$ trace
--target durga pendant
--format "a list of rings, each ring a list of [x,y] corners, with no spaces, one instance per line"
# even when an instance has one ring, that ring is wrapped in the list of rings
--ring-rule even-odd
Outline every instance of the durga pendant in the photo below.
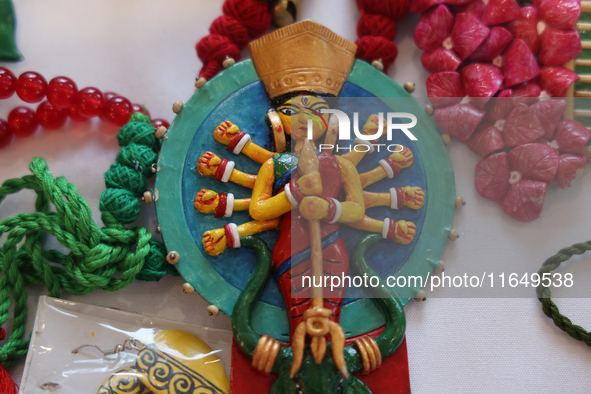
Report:
[[[253,361],[250,368],[277,377],[275,381],[259,384],[257,375],[241,376],[234,368],[232,392],[311,393],[376,393],[387,384],[387,373],[373,379],[372,375],[403,342],[405,329],[404,303],[421,291],[419,287],[395,292],[384,285],[386,276],[412,274],[426,276],[437,267],[450,228],[455,195],[451,165],[439,137],[421,106],[392,81],[361,61],[354,61],[355,45],[315,22],[303,21],[273,32],[248,45],[253,60],[234,65],[199,89],[173,122],[162,148],[156,182],[160,197],[156,204],[166,247],[180,254],[179,271],[204,298],[232,316],[236,346]],[[384,118],[378,112],[415,112],[422,128],[413,142],[403,132],[393,134],[396,150],[375,150],[386,134]],[[365,122],[361,138],[340,142],[338,122],[329,112],[337,108],[346,112],[354,109]],[[350,293],[352,276],[369,275],[379,283],[370,292],[375,299],[354,298]],[[346,101],[352,97],[366,98],[357,110]],[[400,97],[399,106],[390,104],[376,97]]]

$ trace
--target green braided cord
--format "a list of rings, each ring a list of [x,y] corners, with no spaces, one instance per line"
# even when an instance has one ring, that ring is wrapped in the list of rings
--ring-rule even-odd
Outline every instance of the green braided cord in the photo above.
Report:
[[[556,304],[551,299],[551,291],[549,287],[543,286],[541,281],[536,290],[539,301],[542,303],[543,312],[551,318],[556,326],[567,333],[573,338],[584,342],[591,347],[591,334],[581,327],[573,324],[569,318],[561,314]],[[591,240],[583,243],[578,243],[566,248],[561,249],[559,252],[545,261],[538,273],[542,277],[544,273],[549,273],[559,267],[561,263],[567,261],[574,255],[580,255],[591,250]]]
[[[115,291],[130,285],[136,278],[148,281],[156,281],[168,274],[178,275],[174,267],[166,263],[166,249],[162,243],[151,240],[151,235],[145,227],[126,228],[123,223],[128,223],[139,214],[139,202],[136,198],[147,183],[147,177],[153,175],[151,168],[157,157],[153,149],[159,146],[152,127],[152,140],[147,138],[146,127],[132,123],[149,124],[149,117],[135,113],[126,126],[124,153],[119,155],[116,166],[125,166],[134,172],[118,168],[116,174],[106,172],[108,190],[101,197],[101,219],[106,227],[100,228],[92,221],[92,211],[84,199],[78,194],[75,186],[62,177],[53,178],[44,159],[35,157],[30,164],[31,175],[5,181],[0,187],[0,203],[8,195],[27,188],[37,193],[34,213],[21,213],[0,222],[0,236],[6,233],[7,239],[0,249],[0,269],[3,274],[0,280],[0,326],[8,321],[13,297],[14,301],[13,319],[10,336],[0,350],[0,362],[8,368],[27,352],[30,338],[23,339],[25,327],[27,294],[25,287],[30,284],[44,285],[48,290],[50,296],[59,297],[62,289],[74,295],[87,294],[97,289]],[[44,250],[42,244],[46,234],[52,235],[62,245],[69,249],[69,253],[65,254],[57,250]],[[134,136],[133,130],[140,132],[141,136]],[[50,204],[54,205],[56,213],[50,210]]]

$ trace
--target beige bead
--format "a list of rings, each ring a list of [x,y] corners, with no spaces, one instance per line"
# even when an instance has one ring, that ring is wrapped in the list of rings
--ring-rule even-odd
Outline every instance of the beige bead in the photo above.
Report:
[[[235,60],[233,58],[227,57],[226,58],[222,64],[224,68],[227,68],[235,64]]]
[[[444,261],[440,260],[439,263],[439,265],[433,272],[437,274],[443,272],[445,268],[445,264]]]
[[[207,309],[209,316],[218,316],[219,312],[219,308],[217,306],[213,305],[209,305],[207,308]]]
[[[381,71],[382,71],[384,67],[382,62],[381,59],[377,59],[379,60],[375,60],[372,62],[372,66]]]
[[[430,116],[432,116],[434,112],[434,109],[432,105],[430,104],[426,104],[424,107],[426,113]]]
[[[178,100],[173,103],[173,112],[178,113],[180,112],[183,106],[183,102],[179,100]]]
[[[199,88],[203,86],[208,81],[205,78],[201,77],[202,78],[197,78],[195,84],[195,88],[199,89]]]
[[[166,258],[168,263],[172,265],[173,265],[179,262],[180,258],[180,256],[176,251],[173,251],[169,252]]]
[[[461,196],[457,196],[455,199],[455,204],[458,209],[466,205],[466,203]]]
[[[162,232],[161,226],[159,225],[158,225],[156,230],[157,234],[161,234]]]
[[[410,82],[406,82],[404,85],[405,90],[409,93],[413,93],[415,89],[415,84],[416,83],[408,81]]]
[[[453,229],[452,229],[449,234],[449,239],[452,241],[454,241],[460,237],[460,236],[457,230]]]
[[[143,200],[148,204],[152,204],[153,202],[153,197],[152,192],[148,191],[147,191],[145,193],[144,191]]]
[[[167,128],[163,126],[161,126],[156,130],[155,135],[155,136],[157,139],[161,139],[167,131]]]
[[[426,292],[424,290],[420,290],[415,299],[417,302],[426,301]]]
[[[448,145],[451,143],[451,138],[448,134],[444,133],[443,135],[442,133],[442,138],[445,144]]]
[[[183,284],[183,293],[189,295],[194,293],[195,291],[193,287],[188,283],[184,283],[186,284]]]

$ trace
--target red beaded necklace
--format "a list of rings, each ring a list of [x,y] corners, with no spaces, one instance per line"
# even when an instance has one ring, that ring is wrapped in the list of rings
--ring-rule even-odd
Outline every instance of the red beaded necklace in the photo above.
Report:
[[[61,76],[55,77],[48,83],[42,75],[36,72],[30,71],[22,73],[18,78],[9,70],[5,68],[0,68],[0,99],[10,98],[16,92],[19,98],[28,103],[40,103],[35,111],[29,107],[21,106],[14,108],[9,114],[7,120],[0,118],[0,149],[5,147],[11,142],[13,135],[20,138],[32,136],[40,126],[47,130],[54,130],[63,127],[69,117],[74,121],[84,121],[97,117],[115,126],[121,127],[128,121],[133,112],[140,112],[149,116],[148,110],[138,104],[133,104],[126,98],[111,92],[103,93],[95,87],[87,87],[78,91],[76,83],[69,78]],[[157,130],[160,126],[169,127],[169,123],[162,119],[153,119],[152,123]]]

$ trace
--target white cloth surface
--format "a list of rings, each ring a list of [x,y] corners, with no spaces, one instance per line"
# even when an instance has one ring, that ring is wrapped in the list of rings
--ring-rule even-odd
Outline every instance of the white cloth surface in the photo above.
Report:
[[[12,64],[2,63],[17,74],[29,70],[41,72],[48,80],[61,74],[75,80],[79,87],[94,86],[104,91],[114,91],[146,106],[154,118],[174,119],[171,107],[175,100],[187,100],[194,91],[194,79],[201,65],[195,54],[195,43],[206,34],[212,21],[221,15],[222,0],[84,0],[14,0],[17,22],[16,40],[25,60]],[[543,393],[558,392],[581,393],[591,391],[591,349],[559,330],[544,315],[532,289],[529,298],[511,299],[489,298],[439,298],[445,293],[436,289],[425,303],[410,302],[407,306],[407,335],[411,383],[414,393]],[[454,141],[448,148],[455,169],[457,193],[467,201],[468,205],[455,213],[454,224],[461,236],[455,243],[449,243],[442,257],[449,275],[490,272],[536,272],[543,261],[562,247],[586,240],[591,236],[590,179],[588,171],[567,191],[549,187],[542,217],[534,223],[520,223],[506,216],[497,204],[479,197],[474,189],[473,172],[478,159],[466,146]],[[27,174],[31,158],[40,156],[46,159],[53,174],[67,176],[92,207],[95,221],[99,221],[98,200],[104,188],[103,174],[113,162],[118,149],[115,137],[116,128],[94,121],[68,124],[60,131],[40,131],[30,138],[16,140],[0,152],[0,181]],[[220,328],[230,328],[230,319],[225,316],[209,317],[206,310],[207,304],[199,295],[183,295],[181,278],[167,277],[157,283],[135,282],[130,287],[115,293],[100,291],[79,298],[64,294],[65,298],[162,318]],[[389,75],[401,85],[408,80],[416,83],[415,97],[425,97],[425,74],[420,65],[421,52],[413,43],[413,33],[418,17],[410,14],[398,27],[398,57]],[[359,15],[353,0],[303,0],[300,19],[311,19],[324,24],[349,40],[356,40],[355,28]],[[558,306],[576,323],[591,330],[591,304],[588,299],[559,299]],[[0,204],[0,220],[33,209],[33,193],[19,193]],[[571,266],[576,281],[591,283],[588,255],[573,259]],[[31,287],[29,291],[27,327],[31,330],[37,298],[45,290]],[[139,223],[155,231],[156,220],[151,206],[143,212]],[[23,104],[17,97],[0,102],[0,116],[4,118],[13,107]],[[22,362],[9,370],[19,381]],[[568,296],[568,289],[556,289],[554,294]]]

